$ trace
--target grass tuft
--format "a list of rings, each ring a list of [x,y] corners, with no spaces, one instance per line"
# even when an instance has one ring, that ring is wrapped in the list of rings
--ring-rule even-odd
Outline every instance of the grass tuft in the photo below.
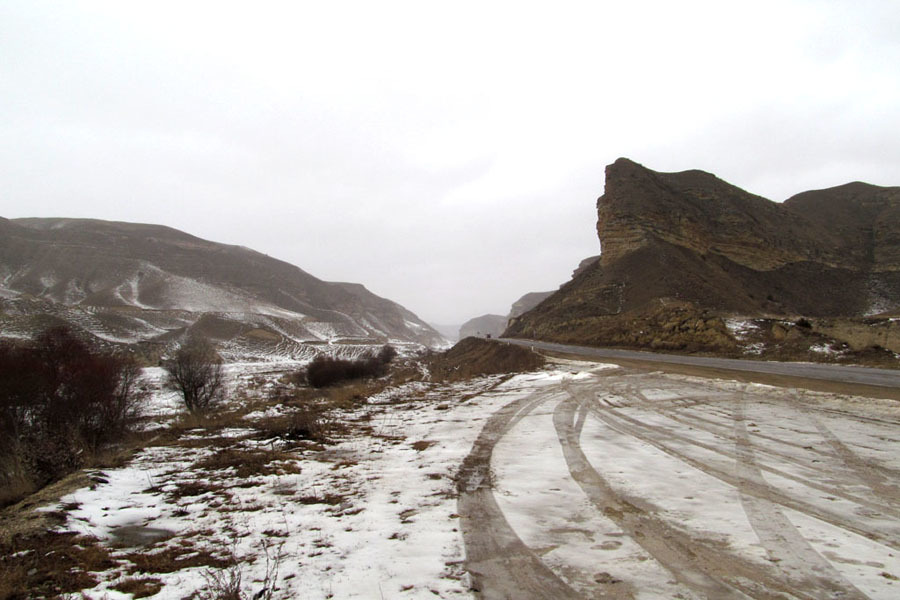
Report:
[[[161,580],[154,578],[127,578],[110,587],[112,589],[127,594],[131,594],[135,599],[153,596],[162,590],[163,586]]]

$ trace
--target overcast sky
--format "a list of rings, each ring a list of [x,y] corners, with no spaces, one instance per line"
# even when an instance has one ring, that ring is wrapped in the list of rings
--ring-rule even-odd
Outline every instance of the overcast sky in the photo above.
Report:
[[[896,1],[524,2],[164,2],[55,2],[0,0],[0,217],[65,216],[166,224],[213,241],[244,245],[290,262],[323,279],[359,282],[435,323],[452,324],[488,312],[503,314],[525,292],[557,288],[582,258],[599,252],[594,201],[603,191],[605,165],[624,155],[658,171],[701,168],[754,193],[779,201],[799,192],[859,180],[881,185],[900,185],[900,11]]]

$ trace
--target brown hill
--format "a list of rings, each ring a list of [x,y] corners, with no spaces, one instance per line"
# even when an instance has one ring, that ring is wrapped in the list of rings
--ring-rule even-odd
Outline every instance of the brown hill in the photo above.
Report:
[[[657,173],[624,158],[607,167],[605,193],[597,202],[601,257],[541,304],[512,323],[505,335],[615,345],[672,347],[721,350],[734,340],[714,316],[730,315],[757,316],[859,317],[900,310],[900,187],[884,188],[862,183],[803,193],[779,204],[744,191],[705,172]]]
[[[336,341],[371,343],[395,341],[436,345],[442,341],[439,334],[402,306],[375,295],[358,284],[325,282],[290,264],[243,247],[215,243],[163,226],[81,219],[0,219],[0,313],[4,332],[27,336],[33,324],[52,316],[110,342],[165,341],[194,326],[223,342],[238,342],[270,348]]]
[[[501,315],[487,314],[469,320],[459,327],[459,340],[469,337],[497,337],[502,334],[507,325],[507,317]]]

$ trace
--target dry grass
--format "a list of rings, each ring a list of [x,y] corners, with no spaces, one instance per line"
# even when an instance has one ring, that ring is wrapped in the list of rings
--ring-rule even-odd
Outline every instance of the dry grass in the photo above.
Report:
[[[255,476],[293,474],[301,472],[294,455],[287,452],[229,448],[219,450],[195,463],[190,469],[224,470],[232,469],[237,477],[244,478]]]
[[[424,451],[425,450],[436,443],[435,441],[427,440],[420,440],[411,444],[412,448],[418,452]]]
[[[159,579],[153,578],[127,578],[110,587],[122,593],[131,594],[134,599],[152,596],[158,593],[163,587],[162,583]]]
[[[207,482],[197,481],[189,481],[179,482],[175,490],[167,492],[166,497],[168,502],[176,502],[179,498],[200,496],[209,493],[215,495],[223,494],[226,488],[221,484],[215,484]]]
[[[18,537],[8,544],[0,544],[0,599],[9,600],[23,598],[52,597],[75,592],[96,585],[97,581],[91,571],[104,571],[116,566],[106,549],[99,545],[95,538],[84,537],[72,532],[62,533],[48,532],[24,538]]]
[[[16,477],[8,479],[0,490],[0,507],[4,507],[20,501],[36,490],[35,483],[24,477]],[[4,468],[4,465],[0,465],[0,469]]]
[[[330,442],[331,437],[346,432],[346,426],[341,422],[329,416],[329,410],[325,405],[311,403],[286,413],[262,419],[254,423],[253,427],[259,432],[259,437],[266,438],[277,438],[282,440],[295,441],[307,440],[322,444]]]
[[[338,494],[333,494],[328,493],[321,495],[311,495],[296,497],[295,501],[305,505],[317,504],[336,505],[340,504],[344,499],[344,497]]]
[[[156,445],[208,448],[214,452],[190,466],[190,473],[201,475],[200,480],[187,480],[166,488],[166,502],[175,503],[180,499],[207,495],[211,503],[228,506],[228,485],[215,481],[203,481],[205,473],[225,471],[229,479],[250,480],[255,476],[300,473],[297,455],[282,448],[269,450],[244,448],[238,438],[217,434],[224,428],[257,429],[249,437],[297,441],[295,445],[325,451],[324,443],[346,433],[348,428],[341,416],[343,411],[358,411],[370,396],[397,382],[392,376],[377,380],[360,381],[322,391],[284,385],[265,395],[245,395],[240,405],[201,415],[184,415],[171,421],[168,428],[147,433],[136,433],[119,445],[93,454],[88,461],[95,467],[114,468],[126,465],[136,449]],[[128,574],[111,588],[137,598],[153,596],[161,591],[162,583],[152,574],[173,572],[192,567],[231,569],[238,559],[198,548],[183,536],[164,544],[112,557],[94,538],[80,537],[73,533],[47,533],[48,529],[65,521],[65,512],[44,512],[32,518],[33,507],[53,501],[76,488],[93,485],[88,473],[80,472],[66,480],[33,493],[20,503],[0,511],[0,600],[40,597],[55,597],[95,586],[99,572],[115,570]],[[331,493],[298,494],[290,489],[291,501],[335,507],[344,504],[345,496]],[[280,405],[286,408],[283,414],[251,422],[243,417],[251,411],[262,411]],[[421,376],[416,369],[407,368],[404,381]],[[264,534],[279,539],[284,532],[271,530]],[[31,490],[23,489],[2,492],[25,494]],[[416,449],[425,449],[424,441]]]
[[[235,564],[236,559],[230,556],[225,558],[219,557],[206,550],[187,547],[169,546],[158,552],[135,552],[126,554],[122,557],[133,564],[127,568],[130,574],[141,573],[170,573],[188,568],[199,567],[226,568]]]

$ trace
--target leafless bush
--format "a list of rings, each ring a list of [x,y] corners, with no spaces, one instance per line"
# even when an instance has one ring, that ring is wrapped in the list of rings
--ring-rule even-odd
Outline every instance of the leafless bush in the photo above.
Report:
[[[334,423],[327,418],[323,409],[316,405],[307,405],[298,410],[265,419],[256,424],[256,428],[267,436],[288,440],[309,440],[319,442],[327,442],[328,434],[334,427]]]
[[[245,566],[236,556],[232,549],[233,564],[225,568],[215,570],[209,569],[203,574],[206,584],[205,589],[199,592],[199,599],[204,600],[252,600],[271,600],[274,596],[276,589],[284,542],[273,547],[271,543],[264,539],[259,542],[265,557],[265,574],[260,584],[260,589],[251,596],[246,594],[242,589],[243,573]]]
[[[191,337],[178,349],[173,358],[163,363],[168,375],[167,386],[182,395],[186,408],[192,413],[203,413],[211,409],[213,405],[221,399],[224,393],[224,376],[221,359],[213,346],[205,339],[198,337]]]
[[[7,489],[41,486],[79,467],[87,456],[105,444],[120,440],[144,395],[135,388],[140,369],[128,359],[96,352],[65,328],[54,328],[40,334],[32,344],[16,346],[0,345],[0,483]],[[3,502],[14,498],[0,498]]]
[[[340,359],[322,355],[317,356],[308,366],[306,372],[306,378],[309,385],[317,388],[326,387],[344,381],[363,378],[384,376],[387,371],[387,366],[397,355],[396,349],[389,345],[384,345],[377,354],[368,354],[357,360]]]

